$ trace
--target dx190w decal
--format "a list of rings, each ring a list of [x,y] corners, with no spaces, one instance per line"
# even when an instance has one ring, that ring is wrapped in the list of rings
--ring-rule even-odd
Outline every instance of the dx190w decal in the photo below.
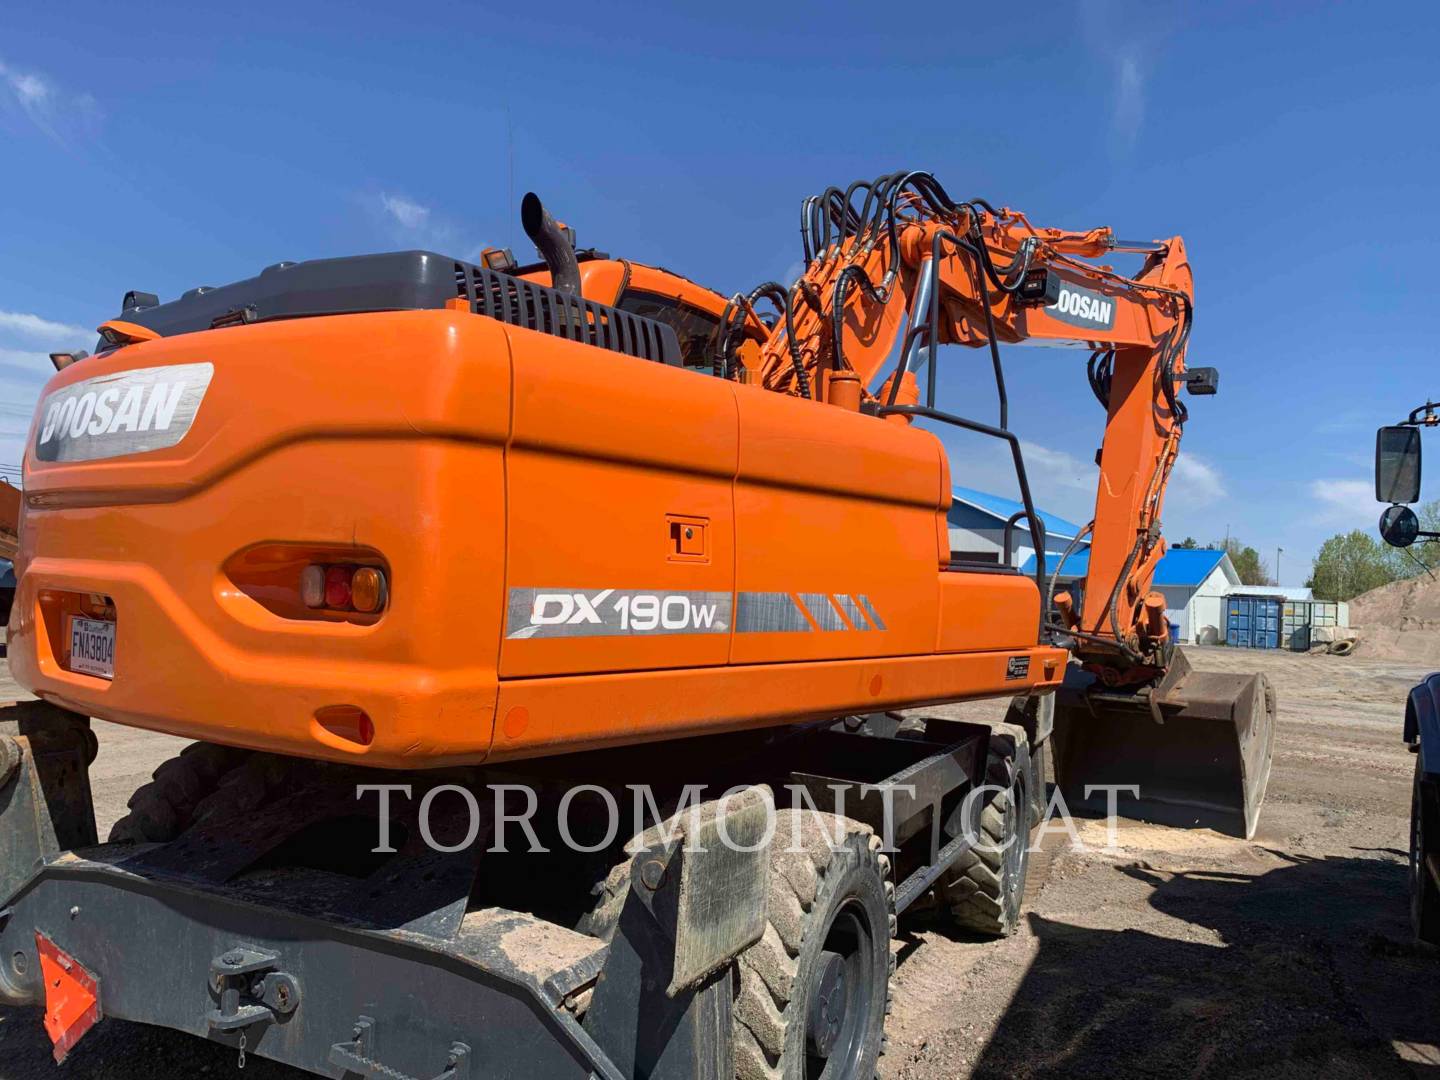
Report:
[[[509,593],[506,638],[519,639],[572,636],[601,636],[712,633],[728,632],[731,625],[732,594],[725,592],[693,591],[656,591],[625,589],[591,590],[512,588]]]
[[[506,639],[673,634],[708,634],[729,632],[732,626],[732,603],[738,603],[738,614],[733,624],[737,633],[753,633],[886,630],[886,625],[866,595],[767,592],[663,591],[626,589],[510,588],[508,596]]]

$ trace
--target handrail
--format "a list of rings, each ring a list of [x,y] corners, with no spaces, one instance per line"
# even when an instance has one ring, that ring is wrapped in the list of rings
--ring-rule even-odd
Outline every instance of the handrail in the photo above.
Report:
[[[1023,510],[1017,511],[1008,518],[1004,527],[1002,545],[1005,563],[1009,565],[1011,557],[1011,542],[1015,523],[1020,519],[1028,516],[1028,511]],[[1049,541],[1045,530],[1043,520],[1040,520],[1038,529],[1042,545],[1037,551],[1043,550],[1043,545]]]
[[[1010,447],[1019,485],[1024,516],[1028,519],[1030,536],[1036,553],[1036,584],[1043,601],[1045,590],[1045,561],[1044,536],[1039,516],[1034,508],[1018,437],[1011,431],[943,412],[927,406],[913,405],[880,405],[873,410],[876,416],[898,415],[925,418],[1006,441]],[[1042,603],[1040,618],[1040,632],[1045,628],[1045,614]],[[929,362],[935,363],[933,353]],[[1037,633],[1042,640],[1043,634]]]

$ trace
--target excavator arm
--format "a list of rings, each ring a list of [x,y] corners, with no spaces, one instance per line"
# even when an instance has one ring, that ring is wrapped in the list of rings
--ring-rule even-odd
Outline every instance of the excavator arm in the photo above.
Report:
[[[1001,344],[1028,342],[1088,350],[1088,380],[1106,415],[1094,516],[1065,558],[1089,535],[1091,545],[1082,604],[1065,591],[1052,596],[1056,621],[1043,632],[1068,638],[1081,666],[1059,699],[1057,775],[1082,803],[1084,785],[1142,783],[1142,815],[1183,825],[1199,822],[1251,834],[1269,772],[1274,700],[1262,676],[1218,676],[1192,671],[1170,638],[1164,596],[1151,588],[1156,567],[1166,549],[1160,517],[1188,412],[1180,393],[1214,394],[1214,369],[1186,370],[1185,354],[1194,314],[1191,270],[1181,238],[1139,243],[1118,240],[1108,227],[1079,232],[1034,227],[1022,213],[977,199],[956,202],[929,173],[911,171],[829,190],[801,206],[805,271],[790,290],[772,282],[733,300],[721,329],[721,373],[780,392],[860,409],[902,424],[924,415],[1011,438]],[[999,398],[998,426],[959,420],[937,410],[937,350],[948,343],[990,350]],[[737,345],[757,332],[756,303],[764,299],[778,310],[751,369],[740,362]],[[1018,474],[1040,565],[1046,553],[1021,465]],[[1126,276],[1098,260],[1126,253],[1142,256],[1139,270]]]

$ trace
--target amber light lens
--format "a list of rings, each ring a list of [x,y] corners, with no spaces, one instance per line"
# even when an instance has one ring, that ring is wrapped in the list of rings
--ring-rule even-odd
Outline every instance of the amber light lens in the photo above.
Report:
[[[360,567],[355,570],[350,582],[350,602],[357,611],[371,613],[381,610],[385,605],[387,597],[387,583],[382,571],[373,567]]]

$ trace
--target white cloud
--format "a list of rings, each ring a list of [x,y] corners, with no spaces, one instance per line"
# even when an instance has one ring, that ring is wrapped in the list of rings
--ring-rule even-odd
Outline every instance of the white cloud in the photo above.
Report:
[[[1140,61],[1136,56],[1121,52],[1112,57],[1115,70],[1115,85],[1111,124],[1113,134],[1127,146],[1134,143],[1138,136],[1144,119],[1146,95],[1146,80]]]
[[[9,348],[0,346],[0,375],[17,375],[25,379],[32,374],[42,382],[53,373],[53,365],[47,352],[39,352],[34,350]]]
[[[57,349],[69,345],[85,344],[97,337],[95,331],[78,325],[59,322],[33,314],[0,310],[0,336],[18,336],[32,342],[49,345],[54,345]]]
[[[1098,471],[1093,463],[1064,451],[1022,440],[1021,448],[1033,500],[1037,508],[1082,523],[1089,521],[1094,510]],[[1018,483],[1009,447],[997,440],[967,435],[926,424],[946,444],[953,484],[1019,500]]]
[[[1216,468],[1193,454],[1188,454],[1182,451],[1175,463],[1167,497],[1167,505],[1179,505],[1187,509],[1213,504],[1224,498],[1227,492],[1221,475]]]
[[[6,77],[13,90],[25,106],[35,108],[40,107],[50,96],[51,90],[48,84],[38,76],[31,74],[7,73]]]
[[[53,140],[66,144],[71,136],[91,134],[101,114],[94,98],[88,94],[68,91],[46,76],[0,61],[0,103],[9,111],[18,113]]]
[[[1154,58],[1165,35],[1164,16],[1157,17],[1150,8],[1140,9],[1137,5],[1116,0],[1081,0],[1077,10],[1081,37],[1110,77],[1110,134],[1117,149],[1128,150],[1135,144],[1145,121],[1149,78]]]
[[[1093,462],[1086,461],[1064,451],[1052,449],[1022,440],[1021,447],[1026,466],[1027,476],[1033,485],[1051,490],[1057,487],[1083,491],[1093,496],[1097,485],[1097,469]]]
[[[383,210],[402,226],[408,229],[421,229],[427,224],[431,212],[429,208],[400,195],[381,194],[380,203]]]
[[[93,329],[31,313],[0,310],[0,466],[17,467],[24,453],[24,442],[31,416],[43,386],[54,373],[48,352],[93,347],[97,335]]]
[[[1345,478],[1323,478],[1312,481],[1309,486],[1310,492],[1318,506],[1312,521],[1317,524],[1339,526],[1362,527],[1375,524],[1382,506],[1375,499],[1373,481]]]
[[[352,199],[386,243],[411,248],[420,248],[465,257],[475,262],[486,244],[476,243],[468,225],[461,225],[447,216],[442,209],[433,208],[405,194],[372,190],[353,194]]]

